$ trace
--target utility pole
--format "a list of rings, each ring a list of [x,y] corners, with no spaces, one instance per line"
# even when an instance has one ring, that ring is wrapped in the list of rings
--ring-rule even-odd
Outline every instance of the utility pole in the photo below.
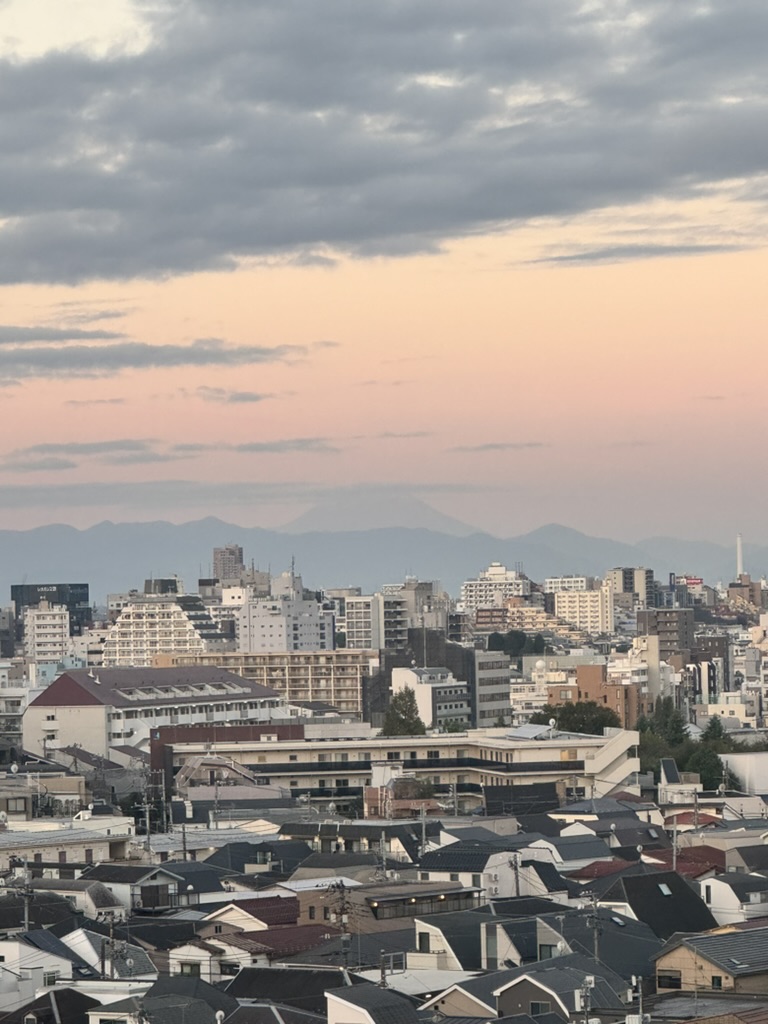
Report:
[[[512,864],[514,875],[514,880],[515,884],[514,893],[516,897],[520,897],[520,855],[518,852],[514,852],[512,856]]]
[[[181,827],[182,835],[182,841],[183,861],[186,862],[188,858],[187,853],[186,828],[185,824],[183,822]]]
[[[678,837],[677,828],[677,816],[675,816],[673,827],[672,861],[672,869],[674,873],[677,868]]]

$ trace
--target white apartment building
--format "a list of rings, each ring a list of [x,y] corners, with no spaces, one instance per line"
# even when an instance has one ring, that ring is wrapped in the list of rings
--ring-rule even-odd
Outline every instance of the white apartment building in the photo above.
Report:
[[[428,728],[443,729],[449,724],[469,727],[471,719],[471,712],[467,682],[458,681],[449,670],[444,668],[394,668],[392,672],[392,690],[394,695],[410,688],[414,692],[420,718]]]
[[[203,653],[212,644],[220,643],[220,633],[198,598],[169,596],[139,597],[123,607],[105,642],[103,652],[103,665],[107,667],[140,667],[152,665],[156,656],[162,654],[186,654]],[[182,601],[191,607],[184,607]]]
[[[247,602],[240,610],[238,620],[238,650],[242,653],[334,650],[334,612],[316,602],[296,597],[265,599]]]
[[[476,578],[465,581],[461,587],[461,601],[465,611],[472,614],[480,608],[489,608],[503,605],[509,598],[530,596],[531,584],[528,578],[514,570],[508,570],[502,563],[494,562]]]
[[[585,591],[564,591],[555,593],[555,613],[558,618],[562,619],[587,633],[594,635],[610,633],[614,631],[613,591],[609,585],[603,584],[599,590]]]
[[[41,663],[56,663],[62,660],[67,653],[70,637],[70,616],[66,605],[53,605],[43,599],[37,606],[29,606],[24,609],[24,652],[26,660]]]
[[[23,725],[24,749],[33,753],[48,752],[76,744],[92,754],[108,758],[111,745],[139,745],[147,741],[151,730],[170,725],[222,724],[245,725],[289,716],[276,691],[218,668],[189,667],[185,668],[106,668],[95,671],[81,669],[64,672],[29,703],[24,714]]]
[[[544,593],[552,594],[565,591],[585,591],[589,589],[591,581],[585,576],[565,575],[566,576],[551,577],[544,579],[543,588]]]

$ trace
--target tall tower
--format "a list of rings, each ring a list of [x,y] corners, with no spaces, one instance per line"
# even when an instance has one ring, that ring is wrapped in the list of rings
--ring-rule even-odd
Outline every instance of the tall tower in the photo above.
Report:
[[[744,573],[743,553],[742,534],[738,532],[736,543],[736,579],[739,580]]]

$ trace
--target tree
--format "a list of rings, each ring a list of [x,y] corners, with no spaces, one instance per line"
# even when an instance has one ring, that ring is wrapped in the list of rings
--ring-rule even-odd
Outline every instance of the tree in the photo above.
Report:
[[[661,697],[657,699],[651,722],[651,730],[662,738],[671,746],[676,746],[684,742],[688,735],[685,720],[680,712],[675,708],[673,699],[669,697]]]
[[[414,690],[408,686],[393,696],[386,713],[382,729],[380,735],[384,737],[416,735],[425,735],[426,727],[419,714]]]
[[[701,737],[704,742],[723,740],[725,731],[720,716],[716,715],[712,715]]]
[[[714,750],[702,744],[694,751],[685,764],[685,771],[699,774],[701,782],[705,790],[716,790],[724,780],[724,766],[722,761]]]
[[[548,724],[551,719],[555,719],[557,728],[562,730],[591,735],[601,735],[604,728],[609,727],[620,727],[621,723],[619,717],[612,709],[592,701],[569,703],[557,706],[547,705],[540,711],[532,715],[529,721],[533,724]]]

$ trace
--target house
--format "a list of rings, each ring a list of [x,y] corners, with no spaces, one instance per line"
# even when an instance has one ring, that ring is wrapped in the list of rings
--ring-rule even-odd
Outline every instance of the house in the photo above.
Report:
[[[33,1019],[38,1024],[89,1024],[87,1014],[88,1009],[101,1006],[99,1001],[72,988],[57,985],[18,1008],[9,1012],[3,1012],[0,1016],[0,1024],[25,1024]]]
[[[291,879],[318,878],[330,877],[338,874],[362,882],[369,881],[371,876],[384,871],[405,880],[416,880],[417,874],[416,867],[407,862],[386,858],[383,864],[380,854],[373,852],[349,852],[342,851],[330,853],[310,853],[296,868],[291,875]]]
[[[580,868],[599,860],[611,861],[613,854],[605,840],[591,834],[566,836],[562,835],[538,838],[526,847],[525,854],[526,859],[544,859],[553,864],[559,872],[564,873]]]
[[[102,831],[72,826],[42,830],[10,830],[0,832],[0,872],[8,871],[19,862],[28,862],[33,874],[42,862],[54,862],[56,866],[56,875],[62,878],[68,866],[73,878],[75,873],[74,865],[91,864],[101,861],[118,860],[127,857],[132,836],[124,835],[111,835],[108,830]]]
[[[762,845],[734,847],[725,853],[726,871],[731,872],[735,871],[743,873],[760,872],[768,872],[768,844]]]
[[[701,898],[680,875],[673,872],[653,872],[649,874],[631,874],[626,872],[604,880],[608,883],[597,898],[599,905],[615,910],[621,914],[646,923],[658,938],[668,939],[677,931],[696,932],[704,931],[717,926],[717,922],[709,909]]]
[[[294,897],[285,897],[273,896],[228,903],[212,911],[202,918],[197,927],[197,933],[201,938],[226,933],[241,931],[254,932],[282,925],[296,925],[299,915],[299,901]]]
[[[55,893],[34,892],[30,895],[25,895],[18,891],[8,888],[0,892],[0,938],[7,938],[26,931],[25,918],[29,923],[29,927],[36,929],[44,928],[48,929],[57,924],[71,922],[73,917],[73,908],[69,900]]]
[[[700,894],[716,920],[717,924],[723,925],[746,921],[756,917],[762,917],[768,914],[768,876],[764,874],[743,874],[733,872],[706,879],[699,883]]]
[[[768,927],[742,930],[719,929],[708,934],[684,936],[675,936],[665,945],[656,958],[656,979],[657,991],[730,991],[736,993],[765,993],[768,989]]]
[[[79,960],[83,962],[92,970],[92,976],[123,981],[154,981],[158,975],[158,970],[143,948],[132,942],[124,940],[116,941],[108,935],[104,935],[85,927],[72,929],[61,937],[59,941]]]
[[[524,887],[519,854],[512,854],[485,844],[456,842],[424,854],[419,863],[419,879],[423,882],[457,882],[464,886],[483,890],[489,896],[508,896],[533,895],[530,884]]]
[[[24,935],[16,938],[0,940],[0,962],[2,966],[0,973],[0,1005],[6,1010],[12,1010],[33,1000],[41,988],[55,985],[61,981],[71,983],[73,976],[73,966],[71,958],[60,950],[52,951],[40,948],[27,940]]]
[[[447,1016],[502,1017],[523,1013],[536,1017],[541,1014],[553,1012],[566,1022],[578,1013],[585,1013],[590,1008],[603,1017],[623,1020],[627,1003],[631,1001],[631,987],[616,974],[590,957],[573,953],[507,970],[496,972],[451,986],[424,1004],[424,1010],[435,1010]],[[584,989],[586,977],[593,981],[586,1003]]]
[[[170,950],[168,960],[170,974],[198,977],[211,984],[217,984],[235,975],[244,967],[269,965],[269,948],[247,933],[231,933],[207,938],[195,938]]]
[[[217,1024],[216,1012],[202,1000],[178,995],[165,995],[161,996],[130,996],[87,1011],[87,1024],[184,1024],[188,1021],[193,1021],[197,1024]]]
[[[298,964],[289,966],[284,965],[262,968],[258,967],[244,968],[226,985],[225,994],[240,1001],[256,999],[267,1000],[316,1013],[326,1013],[326,993],[357,984],[365,984],[343,967],[319,966],[306,967]]]
[[[102,882],[129,912],[165,911],[175,907],[196,906],[230,900],[236,884],[234,872],[212,866],[205,862],[183,861],[176,862],[168,861],[161,865],[101,863],[84,871],[81,879]]]
[[[328,1024],[419,1024],[420,1017],[413,1003],[403,996],[386,988],[370,983],[326,992],[326,1012]]]
[[[56,879],[31,879],[29,885],[34,891],[53,892],[68,900],[74,909],[90,920],[123,921],[127,913],[126,908],[104,884],[98,881],[79,878],[74,880]]]

